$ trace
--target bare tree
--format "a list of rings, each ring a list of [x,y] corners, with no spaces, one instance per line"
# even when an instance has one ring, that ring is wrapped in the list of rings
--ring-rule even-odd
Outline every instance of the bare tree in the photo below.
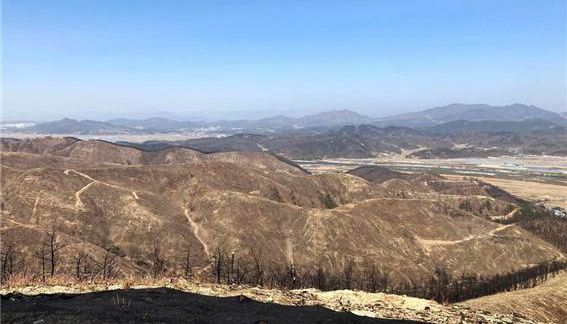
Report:
[[[98,261],[95,261],[99,267],[102,275],[102,279],[105,280],[115,277],[119,272],[120,269],[118,265],[118,259],[117,259],[119,252],[119,248],[115,246],[111,246],[106,248],[102,258]]]
[[[234,282],[235,262],[235,253],[236,252],[232,251],[227,269],[227,284],[231,284]]]
[[[82,273],[86,273],[87,266],[89,255],[88,253],[84,251],[80,251],[78,255],[74,257],[75,269],[76,278],[81,280],[81,265],[85,271]]]
[[[239,284],[241,284],[245,282],[249,269],[246,262],[245,262],[240,258],[238,258],[236,262],[236,267],[235,267],[233,276],[234,278],[234,283]]]
[[[222,278],[223,271],[225,271],[224,268],[224,264],[226,255],[226,251],[218,245],[213,256],[213,270],[216,281],[216,283],[220,283]]]
[[[189,247],[186,252],[185,258],[184,271],[184,277],[187,278],[188,278],[192,276],[192,267],[191,254],[191,250]]]
[[[280,286],[286,288],[293,289],[297,287],[298,279],[299,278],[298,271],[295,264],[291,263],[292,264],[287,264],[284,270],[281,274],[280,282]]]
[[[372,261],[367,261],[366,263],[365,261],[364,272],[364,279],[365,283],[364,285],[364,289],[371,292],[375,292],[378,291],[379,287],[379,276],[375,263]]]
[[[430,281],[430,288],[432,291],[432,295],[433,299],[444,303],[449,301],[449,290],[452,279],[450,275],[445,268],[436,268],[435,273],[432,277]]]
[[[326,290],[328,286],[327,280],[327,275],[324,269],[320,264],[315,270],[313,281],[312,285],[316,288],[320,290]]]
[[[389,276],[387,272],[383,272],[383,275],[381,279],[382,283],[382,289],[384,292],[388,292],[389,290]]]
[[[255,277],[254,275],[255,284],[258,285],[263,285],[264,270],[261,263],[260,259],[261,257],[261,252],[256,252],[253,246],[250,250],[250,254],[252,255],[254,263]]]
[[[65,247],[65,245],[58,241],[58,234],[55,225],[54,225],[47,231],[46,235],[48,254],[50,265],[50,276],[53,277],[55,273],[57,264],[59,260],[59,251]]]
[[[353,272],[354,272],[355,268],[353,260],[349,260],[346,264],[343,269],[343,273],[344,287],[347,289],[352,289],[353,287],[353,281],[355,276]]]
[[[5,283],[14,273],[15,268],[18,262],[16,260],[16,253],[15,244],[11,241],[3,242],[2,249],[0,254],[0,258],[1,263],[0,268],[0,282]]]
[[[46,267],[48,259],[48,251],[47,244],[46,240],[42,240],[42,242],[40,246],[38,251],[35,252],[35,257],[39,259],[41,268],[41,275],[42,281],[46,281]]]
[[[157,278],[161,276],[165,271],[165,258],[163,254],[160,246],[154,246],[152,253],[152,270],[154,278]]]

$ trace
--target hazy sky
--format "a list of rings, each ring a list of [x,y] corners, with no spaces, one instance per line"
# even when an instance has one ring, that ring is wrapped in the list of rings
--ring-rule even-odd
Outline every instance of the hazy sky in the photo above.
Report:
[[[375,116],[433,107],[454,102],[496,104],[525,103],[556,111],[567,111],[566,56],[566,0],[509,0],[431,1],[427,0],[315,1],[306,0],[288,1],[89,0],[3,0],[3,71],[5,116],[9,119],[41,120],[69,116],[78,118],[143,117],[154,114],[186,117],[212,115],[230,118],[243,115],[242,110],[256,116],[288,112],[293,114],[333,109],[349,109]]]

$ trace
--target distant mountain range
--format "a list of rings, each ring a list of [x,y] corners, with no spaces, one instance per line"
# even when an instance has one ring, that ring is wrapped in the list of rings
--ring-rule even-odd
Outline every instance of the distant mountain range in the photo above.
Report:
[[[476,122],[483,121],[520,121],[532,119],[540,119],[555,122],[561,121],[563,123],[565,122],[560,114],[548,111],[534,106],[530,106],[522,104],[516,104],[505,106],[492,106],[484,104],[451,104],[446,106],[433,108],[413,113],[400,114],[384,118],[378,119],[376,123],[381,126],[391,125],[415,127],[423,127],[461,120]]]
[[[232,134],[245,132],[265,134],[284,131],[311,130],[323,130],[350,125],[357,125],[368,124],[382,127],[389,126],[402,126],[422,129],[431,127],[435,131],[475,130],[480,131],[487,130],[518,131],[535,128],[546,130],[553,129],[553,125],[567,126],[566,113],[560,114],[548,111],[537,107],[520,104],[515,104],[507,106],[491,106],[483,104],[453,104],[446,106],[433,108],[417,112],[397,115],[377,119],[348,110],[334,110],[301,117],[290,117],[281,115],[273,117],[255,120],[229,120],[212,122],[202,121],[179,121],[158,117],[143,119],[133,119],[121,118],[104,121],[84,120],[80,121],[67,118],[57,121],[42,123],[20,130],[43,134],[118,134],[161,133],[181,132],[199,130]],[[513,122],[526,122],[517,124]]]
[[[56,121],[41,123],[21,130],[26,131],[43,134],[117,134],[140,133],[140,131],[135,129],[119,125],[115,125],[105,122],[90,120],[86,120],[78,121],[73,119],[66,118]]]
[[[348,110],[334,110],[297,118],[296,117],[278,116],[256,120],[229,120],[213,122],[199,121],[179,121],[158,117],[143,119],[134,119],[122,118],[103,121],[84,120],[80,121],[67,118],[56,121],[41,123],[21,130],[43,134],[113,134],[164,133],[200,130],[222,131],[230,133],[245,132],[256,132],[260,133],[298,129],[320,129],[353,124],[357,125],[372,122],[373,118]]]
[[[532,132],[527,131],[517,132],[487,131],[476,131],[472,126],[467,130],[456,131],[452,128],[443,131],[421,130],[397,126],[379,127],[371,125],[347,126],[320,132],[292,132],[267,135],[249,134],[237,134],[225,137],[206,137],[176,141],[154,140],[141,143],[117,142],[122,145],[135,147],[149,151],[180,146],[208,153],[223,151],[271,152],[295,160],[313,160],[329,158],[373,158],[381,154],[401,154],[405,151],[414,151],[413,158],[455,158],[501,156],[522,154],[567,156],[567,128],[559,126],[544,131],[536,126],[540,124],[536,121]],[[517,123],[529,123],[527,122],[489,122],[511,124],[510,129]],[[473,126],[480,125],[471,121]]]

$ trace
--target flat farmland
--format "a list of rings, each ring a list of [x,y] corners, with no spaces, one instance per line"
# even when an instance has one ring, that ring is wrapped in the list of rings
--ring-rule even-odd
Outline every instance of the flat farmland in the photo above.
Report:
[[[523,199],[539,201],[543,202],[546,206],[567,208],[567,185],[551,184],[532,181],[527,181],[506,179],[489,177],[474,177],[483,181],[501,188]],[[448,175],[444,175],[450,179],[455,179],[462,178],[462,176]]]
[[[567,159],[563,157],[539,156],[478,158],[464,159],[416,159],[397,156],[385,156],[375,159],[334,159],[307,161],[294,161],[311,173],[323,173],[334,172],[343,173],[358,167],[371,165],[385,167],[397,171],[410,173],[419,172],[432,172],[440,174],[449,179],[459,180],[465,177],[474,177],[501,188],[523,199],[542,202],[547,206],[567,208]]]

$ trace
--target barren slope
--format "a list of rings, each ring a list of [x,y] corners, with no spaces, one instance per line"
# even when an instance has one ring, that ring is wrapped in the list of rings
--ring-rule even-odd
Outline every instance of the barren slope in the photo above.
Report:
[[[193,252],[196,267],[208,265],[211,251],[218,247],[244,255],[254,246],[269,264],[293,263],[301,267],[323,266],[338,271],[351,261],[361,268],[365,260],[373,260],[395,281],[408,281],[432,274],[437,266],[443,266],[453,273],[477,273],[486,274],[503,273],[562,256],[556,249],[514,226],[503,228],[479,217],[452,207],[441,199],[396,198],[382,188],[348,175],[297,176],[286,173],[269,173],[225,163],[209,162],[181,166],[119,167],[92,169],[40,169],[7,172],[2,184],[6,211],[3,217],[28,226],[30,231],[48,227],[56,220],[64,233],[100,247],[118,246],[128,262],[145,268],[156,239],[169,259],[173,260],[190,247]],[[14,230],[6,222],[5,235]],[[35,249],[30,241],[29,251]],[[176,266],[171,262],[169,270]]]
[[[265,265],[283,266],[292,264],[301,269],[325,268],[328,273],[339,273],[352,264],[356,273],[374,266],[395,283],[414,282],[432,275],[438,267],[446,268],[451,275],[472,274],[489,275],[512,272],[524,267],[564,257],[557,249],[516,226],[501,226],[487,220],[488,216],[508,213],[513,205],[493,197],[476,182],[453,183],[431,174],[412,175],[406,179],[392,179],[382,183],[372,183],[356,176],[345,174],[308,175],[302,170],[266,153],[220,153],[207,155],[184,149],[147,152],[96,141],[71,143],[57,154],[3,153],[1,182],[3,208],[3,235],[15,239],[29,261],[39,247],[38,232],[56,225],[67,240],[77,240],[94,249],[113,248],[125,264],[124,272],[149,271],[156,248],[164,259],[166,272],[179,272],[182,266],[179,261],[190,249],[197,271],[207,268],[218,249],[246,259],[253,248]],[[73,255],[75,248],[65,247],[63,255]],[[29,262],[30,271],[38,262]],[[50,167],[38,168],[43,162]],[[72,265],[61,263],[62,269]]]
[[[483,297],[467,301],[461,304],[474,308],[485,309],[493,312],[506,313],[516,313],[543,322],[567,323],[567,273],[564,272],[549,280],[543,284],[534,288],[521,290]]]
[[[95,140],[84,141],[68,137],[63,138],[51,137],[20,140],[16,139],[1,139],[3,165],[9,166],[19,169],[25,169],[41,167],[65,167],[72,165],[83,167],[89,166],[94,167],[102,165],[172,165],[208,161],[228,162],[266,170],[278,170],[298,174],[305,174],[304,170],[290,162],[283,163],[282,159],[270,154],[262,153],[224,152],[205,154],[194,150],[181,147],[172,147],[160,150],[146,151],[130,147],[113,144],[105,141]],[[21,153],[32,153],[35,155],[26,155]]]

